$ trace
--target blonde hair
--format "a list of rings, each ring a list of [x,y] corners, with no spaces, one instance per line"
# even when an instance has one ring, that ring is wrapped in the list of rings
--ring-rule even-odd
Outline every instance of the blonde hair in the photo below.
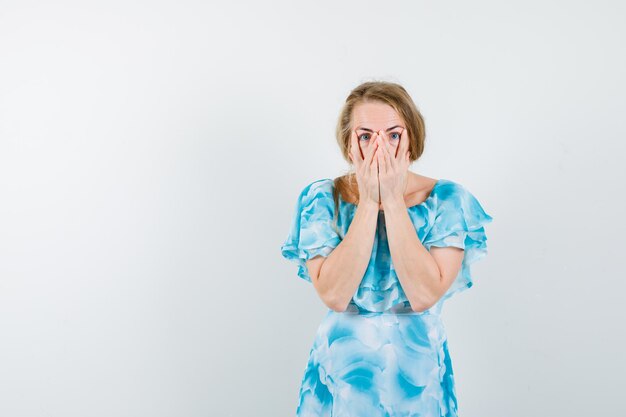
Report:
[[[359,200],[358,187],[353,169],[353,164],[349,157],[350,144],[352,129],[352,114],[354,109],[358,104],[375,101],[390,105],[399,115],[405,124],[409,140],[409,158],[410,162],[417,160],[423,154],[426,133],[424,120],[422,115],[405,88],[395,82],[379,81],[369,81],[361,84],[352,90],[346,99],[340,112],[336,127],[336,138],[343,157],[351,166],[348,173],[333,180],[334,187],[333,196],[335,206],[333,227],[337,233],[341,235],[337,225],[339,200],[340,196],[355,196],[357,204]]]

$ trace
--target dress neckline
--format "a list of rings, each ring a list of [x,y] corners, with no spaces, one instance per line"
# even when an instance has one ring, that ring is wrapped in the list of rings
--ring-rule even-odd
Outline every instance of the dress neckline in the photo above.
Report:
[[[434,197],[434,193],[436,188],[440,185],[440,183],[444,181],[444,179],[440,178],[436,180],[436,181],[427,198],[422,202],[418,204],[412,206],[408,206],[407,209],[412,209],[424,205],[430,200]],[[343,202],[345,204],[350,206],[357,207],[357,205],[353,203],[348,202],[344,200],[339,196],[339,201]],[[331,186],[334,187],[334,183],[332,179],[327,179],[331,181]],[[384,212],[384,210],[377,210],[380,212]]]

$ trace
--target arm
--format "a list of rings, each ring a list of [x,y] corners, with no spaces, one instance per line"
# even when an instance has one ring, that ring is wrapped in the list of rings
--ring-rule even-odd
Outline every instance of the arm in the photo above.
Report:
[[[362,280],[370,260],[378,217],[378,204],[371,202],[363,202],[357,206],[356,213],[344,238],[338,246],[326,258],[318,256],[306,262],[313,284],[323,302],[334,311],[344,312]]]
[[[460,270],[464,254],[463,249],[452,247],[440,248],[432,247],[430,252],[423,246],[411,221],[404,202],[395,199],[385,204],[385,217],[388,241],[393,264],[402,287],[414,311],[421,312],[431,307],[443,296],[453,282]]]

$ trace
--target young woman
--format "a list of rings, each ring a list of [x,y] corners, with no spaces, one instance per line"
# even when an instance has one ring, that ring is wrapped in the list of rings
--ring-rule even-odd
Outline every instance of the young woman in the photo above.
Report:
[[[457,416],[457,403],[451,359],[448,351],[446,334],[440,315],[443,301],[473,285],[469,265],[487,254],[484,225],[492,220],[474,196],[462,185],[452,180],[431,178],[409,172],[409,164],[420,157],[424,149],[425,129],[423,118],[406,90],[394,82],[366,82],[353,90],[346,100],[337,125],[337,138],[343,157],[354,165],[354,172],[335,179],[319,179],[307,185],[299,195],[289,234],[281,249],[282,255],[298,264],[298,275],[312,284],[329,311],[318,328],[299,392],[298,416],[370,417],[417,416],[430,417]]]

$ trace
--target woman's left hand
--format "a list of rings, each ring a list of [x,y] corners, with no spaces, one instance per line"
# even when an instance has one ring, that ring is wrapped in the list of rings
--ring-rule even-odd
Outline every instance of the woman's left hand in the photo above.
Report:
[[[396,202],[404,205],[404,194],[407,186],[408,178],[409,157],[408,146],[408,133],[405,128],[401,134],[400,141],[396,148],[392,145],[386,132],[382,131],[378,134],[379,147],[376,152],[378,160],[379,172],[380,199],[383,206],[387,203],[392,204]]]

